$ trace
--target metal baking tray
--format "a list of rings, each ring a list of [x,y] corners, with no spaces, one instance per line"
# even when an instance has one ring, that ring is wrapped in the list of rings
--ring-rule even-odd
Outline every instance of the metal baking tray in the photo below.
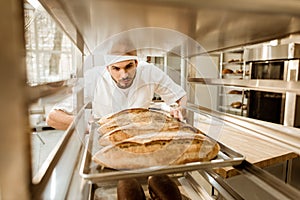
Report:
[[[111,181],[115,181],[120,179],[129,178],[145,177],[147,176],[161,174],[170,174],[183,173],[188,171],[192,171],[206,169],[210,169],[218,167],[225,167],[237,165],[241,163],[245,158],[243,155],[230,148],[219,142],[218,143],[220,146],[220,150],[216,158],[210,161],[200,162],[193,162],[185,164],[179,165],[157,166],[146,168],[141,169],[125,170],[116,170],[108,168],[103,167],[92,161],[92,155],[93,155],[102,148],[98,143],[99,134],[96,132],[99,126],[95,122],[91,126],[90,132],[88,136],[80,168],[80,174],[84,180],[88,181],[91,183],[98,183]]]

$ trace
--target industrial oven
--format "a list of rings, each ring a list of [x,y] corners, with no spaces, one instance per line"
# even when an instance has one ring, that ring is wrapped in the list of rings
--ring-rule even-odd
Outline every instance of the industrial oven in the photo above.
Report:
[[[300,195],[299,158],[300,151],[299,108],[299,52],[298,40],[300,3],[292,1],[285,2],[250,1],[228,4],[218,1],[133,1],[80,0],[76,1],[62,0],[18,1],[1,1],[1,36],[1,82],[3,94],[1,98],[2,115],[1,120],[1,162],[0,199],[116,199],[116,181],[126,178],[138,178],[147,195],[147,177],[151,175],[168,174],[180,189],[183,199],[253,199],[257,195],[256,199],[298,199]],[[109,37],[117,37],[125,33],[133,38],[138,48],[139,55],[144,58],[149,58],[186,90],[188,95],[187,114],[187,122],[206,134],[220,145],[221,149],[217,157],[208,162],[195,162],[183,165],[156,167],[149,169],[124,171],[101,168],[90,159],[95,150],[97,124],[88,120],[91,112],[91,104],[84,99],[84,72],[103,63],[102,51]],[[66,131],[54,130],[46,124],[44,120],[52,105],[69,97],[73,98],[72,104],[74,108],[75,118]],[[244,95],[249,89],[247,115],[240,116],[223,112],[217,109],[220,96],[225,95],[218,92],[220,86],[243,91],[235,95]],[[243,49],[241,58],[225,63],[232,65],[236,64],[243,73],[233,72],[231,78],[223,79],[222,68],[224,61],[223,53],[238,48]],[[276,57],[275,49],[284,49],[285,57]],[[265,43],[274,40],[280,41],[274,46],[265,47]],[[274,109],[266,110],[264,105],[272,103]],[[257,57],[260,55],[268,55],[267,59]],[[251,70],[246,76],[246,66]],[[263,44],[263,48],[256,46]]]
[[[275,80],[298,81],[299,73],[299,44],[289,43],[291,44],[284,44],[273,46],[272,45],[248,49],[245,55],[245,62],[249,62],[250,74],[251,72],[250,79],[260,79]],[[296,109],[299,103],[299,96],[292,93],[276,93],[250,90],[249,99],[248,116],[251,118],[259,119],[276,123],[284,124],[285,125],[298,127],[299,123],[298,114]]]

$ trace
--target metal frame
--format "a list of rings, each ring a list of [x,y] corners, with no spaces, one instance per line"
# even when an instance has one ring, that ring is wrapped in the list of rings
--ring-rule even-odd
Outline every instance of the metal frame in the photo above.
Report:
[[[213,191],[216,190],[220,193],[219,194],[227,200],[242,200],[243,198],[230,186],[226,183],[222,177],[221,177],[216,173],[211,170],[207,170],[203,171],[198,171],[199,174],[209,183],[210,183],[213,188],[212,189]]]
[[[231,86],[242,87],[255,90],[261,91],[276,92],[280,92],[284,93],[287,92],[291,92],[299,95],[300,93],[300,82],[290,81],[291,82],[279,80],[267,80],[259,79],[247,80],[227,79],[223,79],[203,78],[188,78],[189,83],[195,83],[211,85],[218,85]]]
[[[300,191],[297,190],[289,185],[286,184],[280,180],[269,173],[251,164],[244,160],[240,165],[233,167],[239,171],[238,177],[242,175],[245,176],[250,180],[254,180],[253,181],[259,188],[266,189],[267,193],[274,195],[279,195],[273,198],[276,199],[282,199],[284,196],[284,199],[298,199],[300,195]],[[246,198],[241,195],[242,192],[232,188],[230,181],[225,180],[212,170],[207,170],[203,171],[197,171],[208,183],[210,183],[214,190],[218,190],[218,195],[227,199],[242,199]]]
[[[295,200],[299,199],[300,195],[300,191],[299,191],[287,184],[286,184],[277,178],[265,171],[253,165],[246,161],[242,161],[244,162],[240,165],[234,167],[237,169],[243,174],[248,175],[249,178],[252,179],[259,184],[263,184],[262,185],[266,184],[272,188],[273,188],[273,191],[268,191],[271,193],[275,192],[275,191],[282,194],[283,195],[288,199],[295,199]]]

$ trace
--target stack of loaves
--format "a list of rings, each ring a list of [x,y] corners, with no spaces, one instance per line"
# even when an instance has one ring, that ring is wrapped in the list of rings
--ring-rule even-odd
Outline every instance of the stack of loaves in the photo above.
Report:
[[[218,143],[207,137],[200,131],[194,127],[186,123],[181,122],[164,113],[147,109],[139,108],[124,110],[102,118],[97,122],[100,126],[97,131],[100,135],[99,140],[99,145],[104,147],[93,155],[92,160],[102,166],[115,169],[133,169],[146,168],[155,166],[178,165],[191,162],[208,161],[216,157],[220,149]]]

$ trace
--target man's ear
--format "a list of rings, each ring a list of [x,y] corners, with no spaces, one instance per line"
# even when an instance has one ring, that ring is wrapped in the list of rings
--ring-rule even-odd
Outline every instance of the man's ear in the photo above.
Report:
[[[138,65],[138,60],[135,60],[136,68]]]

